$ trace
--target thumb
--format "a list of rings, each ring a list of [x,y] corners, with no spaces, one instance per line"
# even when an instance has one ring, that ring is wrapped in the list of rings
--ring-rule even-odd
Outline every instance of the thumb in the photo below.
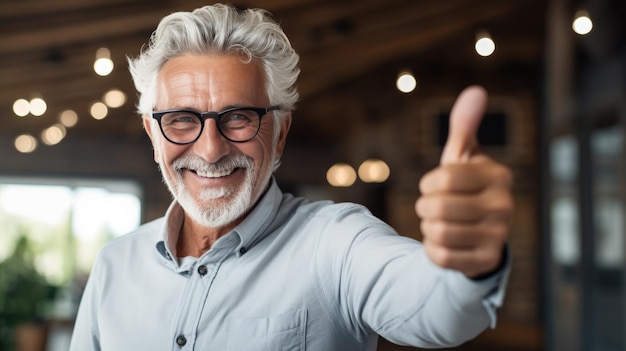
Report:
[[[448,137],[441,158],[441,164],[445,164],[465,162],[476,152],[478,147],[477,134],[478,129],[486,109],[487,101],[487,92],[483,87],[475,85],[465,88],[459,95],[450,113],[449,128]]]

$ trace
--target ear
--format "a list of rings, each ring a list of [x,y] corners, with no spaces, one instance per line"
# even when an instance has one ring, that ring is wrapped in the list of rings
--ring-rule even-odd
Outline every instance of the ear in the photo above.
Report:
[[[290,111],[289,114],[281,119],[279,126],[280,130],[278,136],[276,144],[276,159],[280,159],[283,153],[285,146],[287,137],[292,121],[292,115]]]
[[[159,163],[158,146],[158,142],[155,138],[154,132],[153,130],[153,126],[156,126],[152,123],[152,119],[147,116],[148,115],[143,115],[142,117],[144,128],[147,134],[150,139],[152,144],[154,157],[154,161],[158,164]],[[161,131],[157,130],[157,134]],[[156,129],[159,127],[155,128]]]

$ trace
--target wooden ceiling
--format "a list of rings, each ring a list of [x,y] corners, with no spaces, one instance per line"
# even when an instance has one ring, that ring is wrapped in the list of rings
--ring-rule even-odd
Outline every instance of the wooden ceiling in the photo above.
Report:
[[[302,138],[321,137],[331,140],[338,133],[334,119],[325,114],[333,104],[340,107],[346,92],[363,93],[363,87],[378,86],[379,90],[393,93],[393,74],[403,67],[421,65],[424,75],[447,77],[455,70],[463,72],[489,64],[507,70],[517,70],[521,67],[537,68],[542,61],[545,9],[543,0],[288,0],[234,1],[237,7],[261,7],[270,11],[283,27],[301,57],[302,74],[299,84],[303,105],[310,109],[298,112],[305,121],[291,133],[301,134]],[[78,125],[68,130],[68,137],[131,139],[144,137],[141,124],[134,112],[136,97],[124,57],[137,55],[162,16],[177,10],[191,10],[208,2],[191,0],[21,0],[0,2],[0,137],[13,138],[22,133],[38,134],[43,129],[57,122],[58,114],[65,109],[72,109],[79,114]],[[90,104],[102,99],[103,94],[111,88],[118,88],[127,93],[129,100],[123,107],[112,110],[105,120],[94,120],[88,113]],[[35,96],[42,96],[49,106],[46,114],[40,117],[30,116],[19,118],[12,113],[12,103],[19,98],[29,99]],[[498,44],[496,55],[482,60],[472,51],[476,31],[488,29]],[[107,77],[96,76],[92,68],[96,50],[101,47],[110,48],[116,69]]]

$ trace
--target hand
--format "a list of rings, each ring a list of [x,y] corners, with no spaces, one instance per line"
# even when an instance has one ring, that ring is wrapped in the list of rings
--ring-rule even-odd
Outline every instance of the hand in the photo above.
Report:
[[[480,86],[472,86],[467,88],[460,94],[451,111],[448,137],[439,166],[425,175],[420,182],[421,197],[416,201],[416,211],[421,220],[421,227],[425,249],[430,259],[439,266],[460,271],[470,278],[475,278],[494,271],[500,265],[513,211],[512,177],[511,170],[479,152],[476,134],[486,108],[487,92]]]

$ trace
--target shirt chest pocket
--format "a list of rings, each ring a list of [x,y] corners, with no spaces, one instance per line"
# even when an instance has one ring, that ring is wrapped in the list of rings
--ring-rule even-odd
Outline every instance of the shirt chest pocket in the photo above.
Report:
[[[228,326],[228,334],[227,351],[242,351],[246,350],[263,351],[296,351],[305,350],[306,325],[307,315],[306,309],[300,309],[300,310],[288,312],[268,317],[257,318],[253,317],[242,317],[234,316],[229,319]]]

